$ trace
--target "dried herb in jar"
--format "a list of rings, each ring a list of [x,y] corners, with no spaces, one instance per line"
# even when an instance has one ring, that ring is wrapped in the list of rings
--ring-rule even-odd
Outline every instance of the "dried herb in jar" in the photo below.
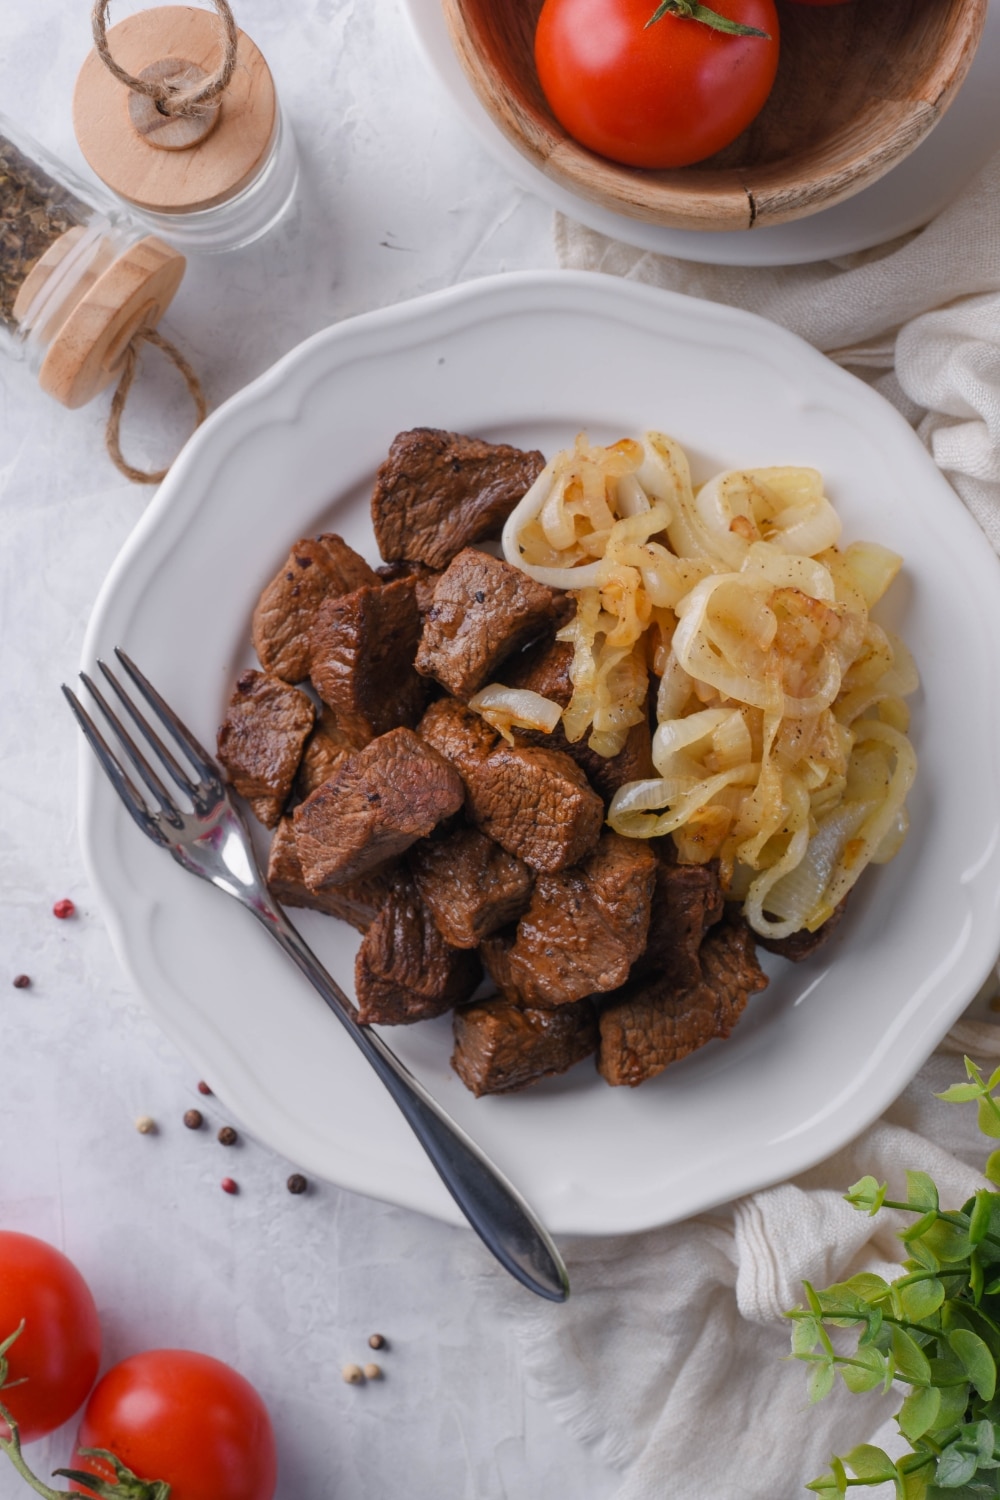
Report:
[[[63,185],[52,178],[0,134],[0,322],[13,331],[17,326],[13,308],[19,292],[30,270],[52,245],[69,229],[86,223],[93,212]]]

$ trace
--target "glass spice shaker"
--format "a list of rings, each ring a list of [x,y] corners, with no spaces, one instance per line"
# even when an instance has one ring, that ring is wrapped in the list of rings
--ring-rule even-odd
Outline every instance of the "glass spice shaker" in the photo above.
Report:
[[[140,326],[154,327],[180,285],[186,264],[182,254],[151,236],[102,191],[86,184],[5,116],[0,113],[0,347],[15,358],[25,358],[45,391],[70,408],[82,406],[117,377],[125,349]]]
[[[141,11],[104,31],[105,2],[97,7],[96,46],[86,59],[77,80],[73,106],[74,127],[83,154],[100,179],[153,230],[189,253],[215,253],[244,247],[264,235],[289,208],[297,187],[298,167],[293,136],[282,117],[271,73],[260,50],[235,24],[227,0],[212,0],[218,13],[186,6],[163,6]],[[215,96],[182,115],[169,112],[169,98],[154,99],[136,91],[135,84],[163,85],[173,91],[215,87]]]

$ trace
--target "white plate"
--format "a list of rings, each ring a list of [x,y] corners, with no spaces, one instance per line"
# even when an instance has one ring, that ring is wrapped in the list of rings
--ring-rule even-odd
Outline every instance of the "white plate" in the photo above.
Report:
[[[448,1019],[392,1031],[399,1053],[525,1192],[555,1232],[622,1232],[672,1220],[800,1170],[856,1134],[903,1086],[982,982],[1000,942],[1000,725],[1000,567],[981,534],[904,421],[875,394],[788,333],[748,314],[596,275],[549,273],[491,278],[353,319],[311,338],[217,412],[187,446],[111,572],[85,640],[85,666],[121,643],[202,739],[211,744],[237,671],[251,660],[247,629],[254,601],[297,537],[332,527],[374,560],[367,500],[373,473],[398,429],[441,426],[554,451],[585,426],[598,441],[658,425],[682,440],[701,479],[720,466],[807,463],[822,469],[849,538],[871,537],[906,555],[893,610],[924,674],[913,727],[921,762],[908,843],[893,864],[868,876],[830,956],[796,967],[772,959],[773,980],[733,1033],[634,1091],[608,1088],[585,1063],[560,1080],[508,1097],[475,1100],[450,1071]],[[84,749],[81,822],[88,867],[121,959],[162,1026],[245,1126],[306,1170],[345,1186],[455,1221],[456,1212],[407,1128],[334,1019],[244,910],[180,870],[138,833]],[[357,939],[343,924],[306,912],[294,918],[340,980],[350,986]]]
[[[957,195],[1000,146],[1000,0],[994,0],[988,11],[983,37],[962,88],[945,116],[920,146],[890,173],[854,197],[810,217],[784,225],[721,233],[690,231],[652,224],[603,209],[553,182],[511,144],[481,106],[452,49],[440,0],[401,0],[425,60],[481,142],[527,191],[533,192],[569,216],[598,231],[641,248],[711,264],[761,266],[807,263],[866,249],[926,224]]]

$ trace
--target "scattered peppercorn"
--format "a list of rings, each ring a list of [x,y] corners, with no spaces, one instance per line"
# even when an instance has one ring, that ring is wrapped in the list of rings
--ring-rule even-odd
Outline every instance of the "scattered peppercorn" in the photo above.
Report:
[[[147,1115],[140,1115],[135,1122],[135,1127],[138,1132],[145,1135],[156,1133],[157,1129],[156,1123],[152,1117]]]
[[[203,1116],[199,1110],[192,1108],[185,1112],[183,1118],[183,1122],[186,1127],[192,1130],[200,1129],[204,1123]]]
[[[342,1377],[345,1382],[353,1385],[357,1385],[364,1382],[364,1373],[358,1364],[345,1364],[342,1370]]]
[[[61,899],[54,904],[52,909],[55,916],[59,919],[66,919],[74,916],[76,909],[75,904],[70,899]]]
[[[238,1135],[236,1130],[230,1126],[222,1126],[218,1132],[217,1137],[218,1141],[225,1146],[232,1146],[236,1144],[238,1140]]]
[[[385,1347],[387,1342],[384,1336],[379,1333],[374,1333],[368,1337],[368,1346],[374,1350],[379,1350]]]
[[[382,1378],[382,1369],[377,1363],[369,1363],[364,1366],[363,1373],[367,1380],[378,1380]]]
[[[233,1179],[229,1177],[225,1177],[221,1181],[220,1185],[223,1191],[229,1194],[233,1195],[237,1194],[239,1190],[237,1182]]]
[[[211,1096],[213,1092],[210,1086],[203,1079],[197,1082],[197,1089],[202,1095]]]
[[[31,984],[30,976],[22,973],[14,977],[13,982],[14,987],[21,989],[29,988]]]
[[[288,1191],[294,1195],[299,1195],[305,1193],[308,1186],[308,1182],[305,1176],[300,1173],[293,1173],[288,1177],[286,1185]]]

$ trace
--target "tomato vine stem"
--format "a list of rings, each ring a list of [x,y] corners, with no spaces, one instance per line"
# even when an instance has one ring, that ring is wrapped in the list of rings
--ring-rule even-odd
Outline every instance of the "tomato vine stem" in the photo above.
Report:
[[[647,29],[666,15],[671,15],[681,18],[694,20],[720,32],[731,35],[752,36],[769,40],[770,34],[760,29],[733,21],[695,0],[662,0],[643,28]]]

